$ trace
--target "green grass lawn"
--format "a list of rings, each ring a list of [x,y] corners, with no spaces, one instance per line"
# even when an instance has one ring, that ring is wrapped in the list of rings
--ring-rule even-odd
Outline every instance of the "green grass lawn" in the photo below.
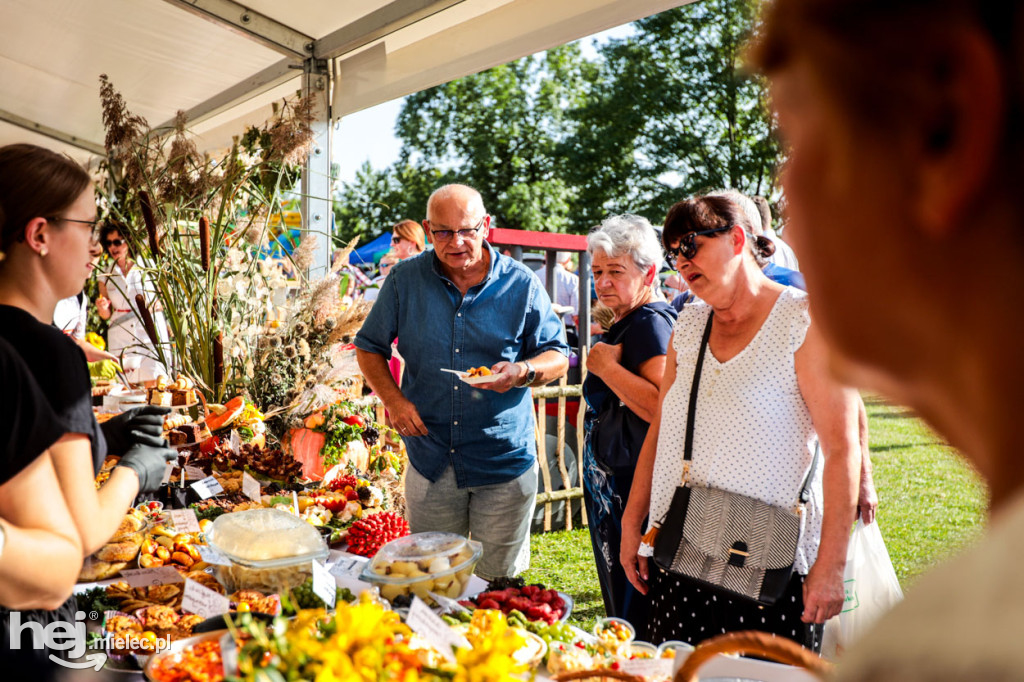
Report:
[[[897,574],[905,589],[913,583],[914,578],[977,537],[984,527],[988,497],[987,491],[974,471],[947,445],[912,413],[865,395],[871,434],[871,449],[880,501],[878,519]],[[532,567],[524,576],[528,582],[542,582],[571,595],[577,603],[570,622],[588,631],[604,612],[587,528],[535,535],[532,539]]]

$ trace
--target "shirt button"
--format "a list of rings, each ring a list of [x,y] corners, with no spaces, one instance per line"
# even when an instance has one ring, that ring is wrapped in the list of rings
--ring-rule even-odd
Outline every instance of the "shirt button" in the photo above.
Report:
[[[459,314],[458,312],[457,317],[461,317],[462,316],[460,312]]]
[[[452,449],[449,451],[453,454],[456,452],[454,451],[456,450]]]
[[[456,390],[459,390],[459,388],[460,387],[456,386],[455,385],[454,390],[458,391]]]
[[[456,349],[455,352],[458,353],[460,352],[460,349]]]
[[[458,421],[454,421],[453,423],[454,425],[458,425],[459,422]]]

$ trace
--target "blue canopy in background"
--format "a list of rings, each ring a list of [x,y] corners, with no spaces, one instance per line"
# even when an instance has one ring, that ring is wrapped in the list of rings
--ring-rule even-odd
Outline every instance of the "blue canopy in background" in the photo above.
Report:
[[[353,264],[366,263],[376,263],[382,255],[386,253],[391,247],[392,232],[387,231],[372,241],[354,250],[350,256],[349,262]]]

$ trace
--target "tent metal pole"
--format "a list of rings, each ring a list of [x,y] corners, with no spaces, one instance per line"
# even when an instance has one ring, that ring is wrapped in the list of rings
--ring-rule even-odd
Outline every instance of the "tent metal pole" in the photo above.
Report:
[[[314,141],[303,167],[301,182],[301,206],[303,234],[316,234],[317,246],[314,261],[308,272],[309,279],[314,281],[327,275],[330,269],[332,248],[331,163],[330,72],[327,60],[310,58],[304,61],[303,76],[303,96],[314,100],[314,119],[311,124],[314,136]]]

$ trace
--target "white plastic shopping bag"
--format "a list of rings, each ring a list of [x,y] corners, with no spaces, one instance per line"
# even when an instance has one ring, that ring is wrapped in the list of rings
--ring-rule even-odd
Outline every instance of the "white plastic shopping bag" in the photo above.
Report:
[[[823,648],[823,654],[830,658],[838,655],[868,631],[878,618],[902,600],[903,594],[894,570],[877,522],[865,526],[859,518],[850,539],[844,576],[846,595],[843,611],[826,624],[826,644]]]

